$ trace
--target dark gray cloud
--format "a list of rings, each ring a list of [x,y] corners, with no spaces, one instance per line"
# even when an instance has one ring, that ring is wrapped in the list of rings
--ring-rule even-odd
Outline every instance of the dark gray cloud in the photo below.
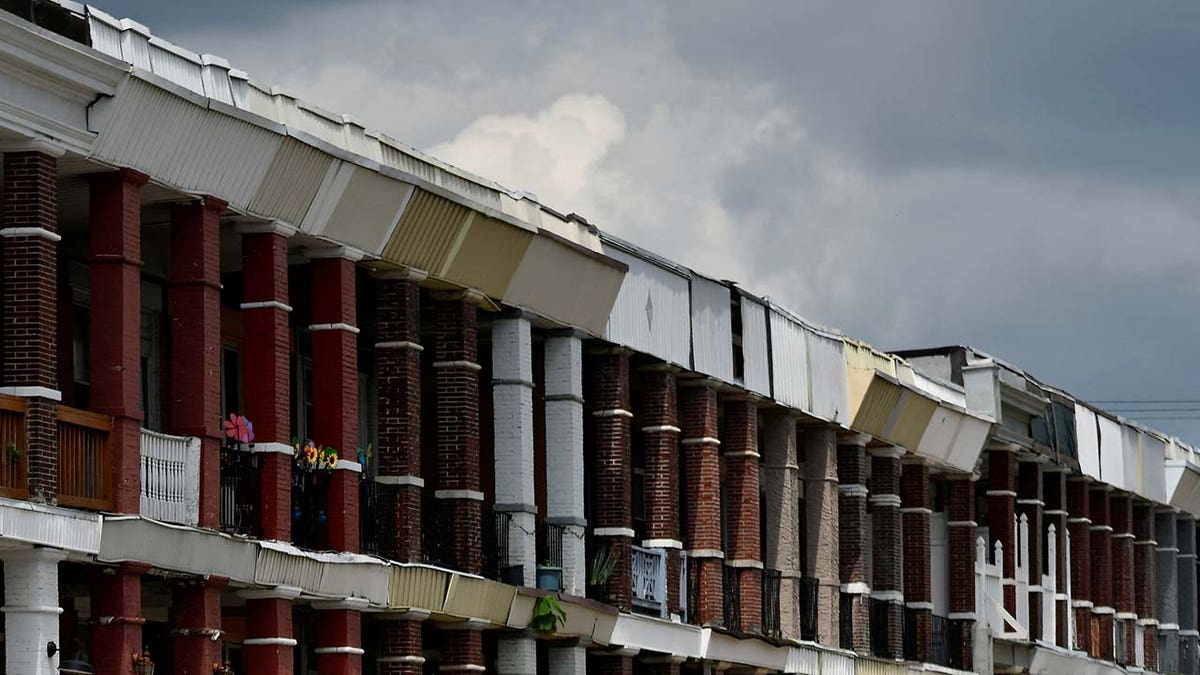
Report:
[[[1191,377],[1200,367],[1191,337],[1200,329],[1200,236],[1196,157],[1200,155],[1200,93],[1189,83],[1200,56],[1200,6],[1191,3],[1103,4],[1085,1],[976,3],[935,0],[905,3],[808,2],[568,3],[218,3],[180,9],[140,0],[107,3],[110,12],[131,15],[193,50],[219,53],[261,80],[289,87],[327,108],[352,113],[398,138],[439,152],[504,183],[533,191],[559,209],[583,213],[602,226],[710,274],[736,279],[816,320],[890,349],[970,342],[1081,396],[1096,398],[1195,398]],[[1200,443],[1200,422],[1154,421],[1153,425]]]

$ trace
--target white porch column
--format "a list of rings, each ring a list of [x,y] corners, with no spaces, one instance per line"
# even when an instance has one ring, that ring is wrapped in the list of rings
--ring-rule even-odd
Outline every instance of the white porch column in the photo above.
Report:
[[[501,638],[498,642],[497,651],[496,670],[498,675],[537,675],[537,655],[536,640],[532,637],[525,634]]]
[[[545,342],[545,381],[546,475],[554,478],[547,481],[547,524],[562,527],[563,592],[577,596],[585,596],[587,567],[585,559],[584,540],[586,523],[584,508],[583,400],[582,377],[582,345],[579,333],[569,331],[552,334]]]
[[[582,647],[572,646],[570,647],[551,647],[548,651],[548,658],[549,672],[553,675],[586,675],[587,649]]]
[[[5,593],[5,602],[2,610],[5,616],[5,652],[6,672],[24,675],[57,675],[60,653],[48,657],[48,644],[53,643],[59,651],[59,616],[62,611],[59,602],[58,563],[65,558],[65,552],[53,549],[30,549],[5,553],[3,557]]]
[[[496,513],[507,512],[511,515],[507,529],[508,559],[500,562],[502,566],[523,565],[523,585],[534,587],[536,571],[536,504],[534,474],[534,441],[532,393],[533,383],[530,320],[524,313],[511,313],[496,320],[492,327],[492,354],[494,417],[495,487],[495,508]]]

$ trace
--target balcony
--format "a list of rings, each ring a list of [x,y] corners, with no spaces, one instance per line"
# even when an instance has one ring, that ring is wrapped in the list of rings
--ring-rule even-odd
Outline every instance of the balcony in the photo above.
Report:
[[[259,536],[261,532],[261,523],[259,511],[259,497],[261,490],[260,476],[261,470],[259,456],[239,446],[222,446],[220,453],[220,524],[222,531],[249,536]]]
[[[292,541],[296,546],[312,550],[328,550],[327,506],[330,480],[330,470],[322,468],[311,468],[294,461],[292,468]]]
[[[808,577],[801,577],[799,587],[799,619],[801,640],[816,642],[817,638],[819,583],[816,578]]]
[[[28,495],[26,450],[27,450],[25,421],[26,405],[22,398],[0,395],[0,451],[0,496],[24,500]]]
[[[661,549],[649,549],[632,546],[632,587],[633,603],[636,608],[664,617],[668,616],[667,587],[667,571],[665,551]]]
[[[142,429],[140,443],[141,461],[140,513],[145,517],[168,522],[186,525],[197,525],[199,520],[199,503],[200,439],[193,437],[173,436]],[[224,508],[224,490],[222,490],[222,505]]]
[[[57,409],[59,462],[58,503],[63,506],[102,511],[112,509],[112,475],[111,418],[103,415],[59,405]]]
[[[766,637],[781,638],[781,615],[780,608],[781,572],[773,569],[763,569],[761,577],[762,583],[762,632]]]
[[[962,621],[953,621],[943,616],[933,615],[932,620],[932,629],[933,635],[931,659],[934,664],[960,670],[964,668],[962,656]]]
[[[732,630],[741,630],[740,575],[739,568],[724,566],[723,571],[724,605],[724,618],[725,626]]]
[[[360,549],[364,553],[391,559],[395,559],[396,493],[394,487],[382,484],[364,474],[360,482],[359,498],[360,528]]]

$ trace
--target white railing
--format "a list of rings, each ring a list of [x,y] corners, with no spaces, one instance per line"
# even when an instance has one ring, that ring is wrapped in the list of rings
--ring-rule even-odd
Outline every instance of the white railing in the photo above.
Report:
[[[658,611],[661,616],[666,617],[668,611],[665,554],[664,549],[650,549],[634,546],[632,554],[632,568],[633,600],[635,605]]]
[[[140,511],[142,516],[168,522],[189,525],[198,525],[199,498],[200,439],[193,437],[173,436],[141,429],[141,470]]]

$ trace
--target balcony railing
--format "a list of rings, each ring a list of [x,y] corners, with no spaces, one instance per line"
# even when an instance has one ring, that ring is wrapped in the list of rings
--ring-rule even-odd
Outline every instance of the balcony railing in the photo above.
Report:
[[[781,572],[773,569],[763,569],[761,576],[762,584],[762,633],[767,636],[776,638],[781,637],[780,601],[781,583]]]
[[[141,472],[140,511],[143,516],[163,521],[187,525],[197,525],[199,517],[199,492],[200,438],[173,436],[141,429]]]
[[[853,627],[854,594],[843,592],[839,596],[839,615],[840,619],[839,632],[839,646],[843,649],[854,650]]]
[[[739,568],[725,566],[723,570],[724,594],[724,614],[725,626],[733,630],[741,630],[740,606],[740,582]]]
[[[905,660],[914,661],[920,661],[920,655],[918,655],[917,614],[918,610],[908,607],[904,607],[902,612],[904,617],[902,635],[903,654]]]
[[[360,482],[360,503],[359,507],[360,519],[360,547],[363,552],[391,559],[395,559],[396,493],[393,486],[382,484],[369,477],[363,477]]]
[[[801,577],[799,587],[799,618],[801,639],[807,641],[817,641],[817,628],[819,583],[816,578],[808,577]]]
[[[25,418],[26,404],[22,398],[0,395],[0,496],[22,499],[28,496],[27,448]]]
[[[661,549],[650,549],[634,546],[632,552],[632,586],[633,604],[637,607],[665,617],[667,613],[667,584],[665,552]]]
[[[889,624],[890,602],[879,598],[869,598],[869,631],[872,654],[878,657],[887,658],[896,658],[902,656],[901,654],[892,654],[889,638]]]
[[[552,566],[562,568],[564,561],[563,541],[568,534],[567,526],[543,522],[540,531],[538,545],[539,553],[538,560]]]
[[[953,621],[943,616],[933,615],[932,624],[933,640],[931,658],[934,664],[957,669],[963,669],[962,656],[962,621]]]
[[[57,410],[59,459],[58,501],[59,505],[94,510],[112,510],[112,476],[111,417],[60,405]]]
[[[259,455],[238,447],[222,447],[220,453],[220,521],[221,529],[228,532],[250,536],[259,536],[261,532],[261,523],[259,509],[259,497],[261,489],[260,476],[261,468]]]
[[[452,554],[450,537],[453,526],[452,510],[446,500],[438,499],[430,495],[424,495],[422,501],[422,520],[423,558],[425,563],[442,567],[449,567],[450,559]]]
[[[330,476],[330,470],[321,468],[308,468],[293,462],[292,469],[292,540],[296,546],[312,550],[328,550],[328,517],[327,510]]]

